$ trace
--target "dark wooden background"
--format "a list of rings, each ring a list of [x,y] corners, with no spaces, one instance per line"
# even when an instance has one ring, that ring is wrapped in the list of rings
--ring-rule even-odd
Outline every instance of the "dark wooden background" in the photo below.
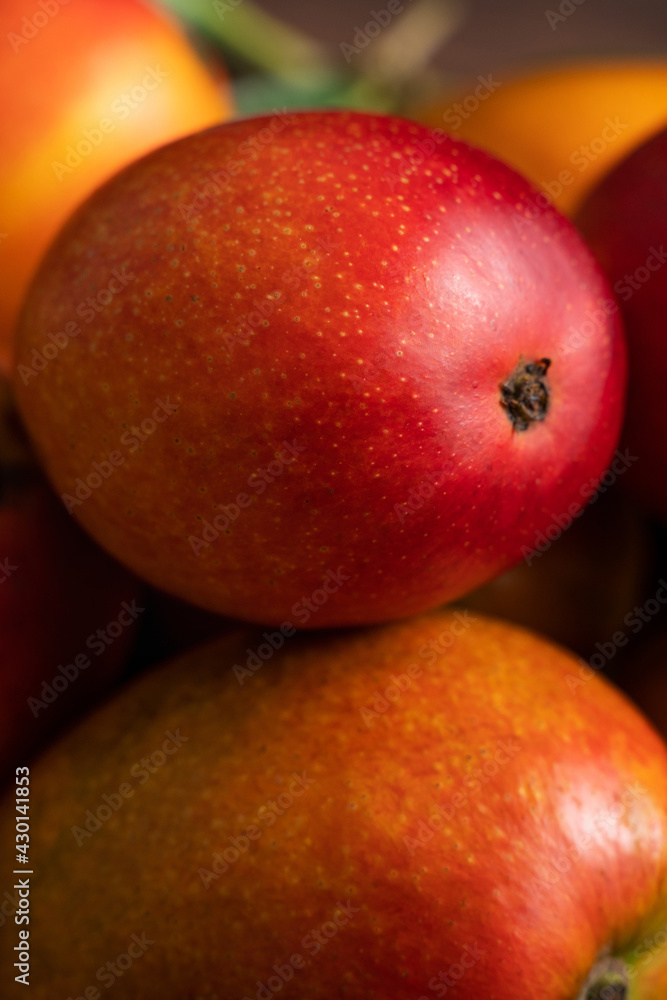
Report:
[[[587,55],[598,57],[644,55],[667,56],[667,0],[585,0],[577,6],[569,0],[468,0],[466,20],[434,61],[435,65],[453,74],[464,77],[482,72],[500,72],[509,67],[531,66],[549,60]],[[340,42],[351,42],[355,25],[363,25],[369,18],[371,10],[382,10],[387,0],[266,0],[262,0],[264,8],[298,26],[337,49]],[[552,30],[545,14],[548,9],[558,12],[562,2],[575,8],[573,13]]]

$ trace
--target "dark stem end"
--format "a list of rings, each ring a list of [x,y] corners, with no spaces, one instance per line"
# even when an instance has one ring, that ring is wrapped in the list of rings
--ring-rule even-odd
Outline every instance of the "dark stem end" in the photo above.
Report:
[[[525,431],[534,423],[545,419],[549,405],[549,388],[545,377],[552,361],[548,358],[542,358],[537,361],[527,362],[521,357],[517,366],[504,382],[500,383],[500,404],[506,411],[515,431]]]

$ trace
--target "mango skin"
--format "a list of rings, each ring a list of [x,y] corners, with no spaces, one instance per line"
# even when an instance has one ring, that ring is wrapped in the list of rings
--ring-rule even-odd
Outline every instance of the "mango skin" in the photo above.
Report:
[[[667,865],[667,751],[657,735],[624,697],[568,653],[524,630],[458,612],[437,614],[384,627],[289,640],[254,672],[244,663],[268,638],[248,633],[225,638],[145,675],[51,750],[31,774],[31,997],[80,997],[114,984],[127,1000],[261,997],[284,987],[285,995],[408,1000],[434,995],[438,974],[466,969],[456,988],[461,1000],[573,1000],[600,950],[626,953],[664,912]],[[633,980],[631,997],[658,997],[666,982],[657,966],[659,950]],[[9,858],[15,837],[14,795],[2,807],[0,847]],[[8,960],[18,932],[10,920],[0,934],[3,959]],[[21,985],[9,983],[7,997],[20,996]],[[653,977],[651,991],[641,992],[644,976]]]
[[[4,275],[0,303],[0,369],[8,375],[12,370],[14,331],[21,305],[41,257],[69,215],[94,189],[131,161],[168,141],[232,117],[231,87],[209,74],[175,20],[144,0],[80,0],[48,3],[50,21],[37,30],[34,24],[46,21],[43,5],[31,0],[4,0],[0,8],[0,34],[4,40],[0,56],[0,90],[3,95],[4,127],[0,136],[0,258]]]
[[[421,613],[466,593],[513,565],[534,547],[537,531],[552,537],[554,518],[593,497],[618,441],[625,397],[625,346],[616,303],[593,257],[570,223],[551,208],[531,219],[533,191],[519,175],[477,150],[446,138],[425,160],[419,150],[432,141],[428,130],[402,119],[347,111],[311,111],[229,122],[166,145],[130,165],[79,207],[43,262],[24,306],[17,343],[17,400],[40,459],[66,506],[100,545],[150,584],[220,615],[279,626],[286,621],[312,628],[373,624]],[[518,431],[503,398],[518,366],[549,360],[545,417]]]

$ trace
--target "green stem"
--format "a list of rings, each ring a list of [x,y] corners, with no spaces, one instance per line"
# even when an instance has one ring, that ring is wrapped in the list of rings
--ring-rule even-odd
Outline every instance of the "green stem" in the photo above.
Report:
[[[438,76],[428,70],[434,52],[445,43],[458,28],[465,13],[468,0],[403,0],[403,7],[379,33],[360,44],[345,65],[340,54],[266,12],[253,0],[160,0],[187,24],[211,37],[230,57],[237,57],[253,75],[237,81],[237,94],[242,113],[263,111],[273,103],[285,103],[291,107],[343,107],[390,113],[400,112],[421,91],[440,89]],[[364,35],[365,21],[361,24],[350,25],[347,32],[347,50],[360,31]],[[271,94],[273,80],[275,99]]]
[[[331,61],[325,47],[312,38],[269,14],[251,0],[163,0],[185,23],[202,30],[214,39],[225,49],[233,51],[254,69],[286,81],[300,81],[305,76],[321,77],[332,72]]]

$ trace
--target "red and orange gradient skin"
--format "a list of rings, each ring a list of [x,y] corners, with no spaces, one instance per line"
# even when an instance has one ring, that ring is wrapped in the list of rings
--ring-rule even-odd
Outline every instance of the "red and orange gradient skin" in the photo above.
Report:
[[[100,964],[125,950],[133,932],[154,941],[123,980],[124,1000],[175,1000],[184,997],[266,997],[259,984],[292,965],[284,995],[408,1000],[445,995],[428,984],[467,957],[454,973],[459,1000],[575,1000],[597,956],[609,949],[629,964],[630,1000],[659,1000],[667,986],[664,949],[640,950],[667,920],[667,750],[654,730],[619,692],[565,651],[524,630],[489,620],[442,614],[342,635],[292,639],[256,672],[245,670],[246,652],[265,640],[249,633],[223,639],[147,674],[50,751],[31,774],[32,853],[41,881],[31,903],[30,932],[38,942],[30,980],[33,1000],[80,994]],[[146,781],[132,776],[132,765],[161,746],[167,732],[187,738]],[[135,789],[91,835],[72,833],[125,781]],[[3,850],[14,836],[14,798],[4,803],[0,834]],[[295,772],[307,783],[289,805],[280,796],[294,786]],[[0,939],[5,960],[14,942],[6,933]],[[319,950],[312,942],[327,923]]]
[[[174,20],[142,0],[72,0],[59,6],[56,0],[50,6],[58,10],[38,29],[30,21],[41,8],[30,0],[4,0],[0,8],[0,91],[3,97],[3,126],[0,138],[0,260],[3,281],[0,299],[0,370],[10,369],[13,331],[20,305],[39,259],[63,222],[79,202],[121,167],[163,143],[227,119],[231,112],[230,94],[212,79]],[[84,130],[98,129],[103,117],[116,125],[71,171],[57,171],[53,162],[65,163],[68,148],[85,139]],[[157,67],[165,75],[143,100],[125,103],[126,117],[111,110],[115,101],[140,86],[149,69]]]
[[[590,499],[612,456],[620,428],[625,388],[625,347],[612,294],[591,254],[570,223],[550,208],[533,221],[525,216],[533,192],[523,178],[478,150],[448,139],[424,162],[418,146],[431,140],[427,129],[404,120],[347,111],[291,114],[285,127],[268,117],[231,122],[165,146],[125,169],[80,208],[46,256],[22,315],[17,351],[17,399],[44,466],[61,495],[72,496],[72,511],[98,542],[149,583],[221,615],[275,625],[287,621],[316,628],[394,620],[453,600],[519,561],[561,513]],[[518,433],[501,402],[501,388],[521,361],[549,358],[550,405],[545,419]],[[87,498],[73,497],[78,483],[122,441],[127,429],[168,399],[177,412]],[[123,266],[136,277],[39,372],[32,365],[51,332],[66,330],[85,296],[100,294]],[[300,449],[276,478],[256,489],[257,473],[283,453],[285,442]],[[333,574],[345,583],[318,604],[306,604]]]

